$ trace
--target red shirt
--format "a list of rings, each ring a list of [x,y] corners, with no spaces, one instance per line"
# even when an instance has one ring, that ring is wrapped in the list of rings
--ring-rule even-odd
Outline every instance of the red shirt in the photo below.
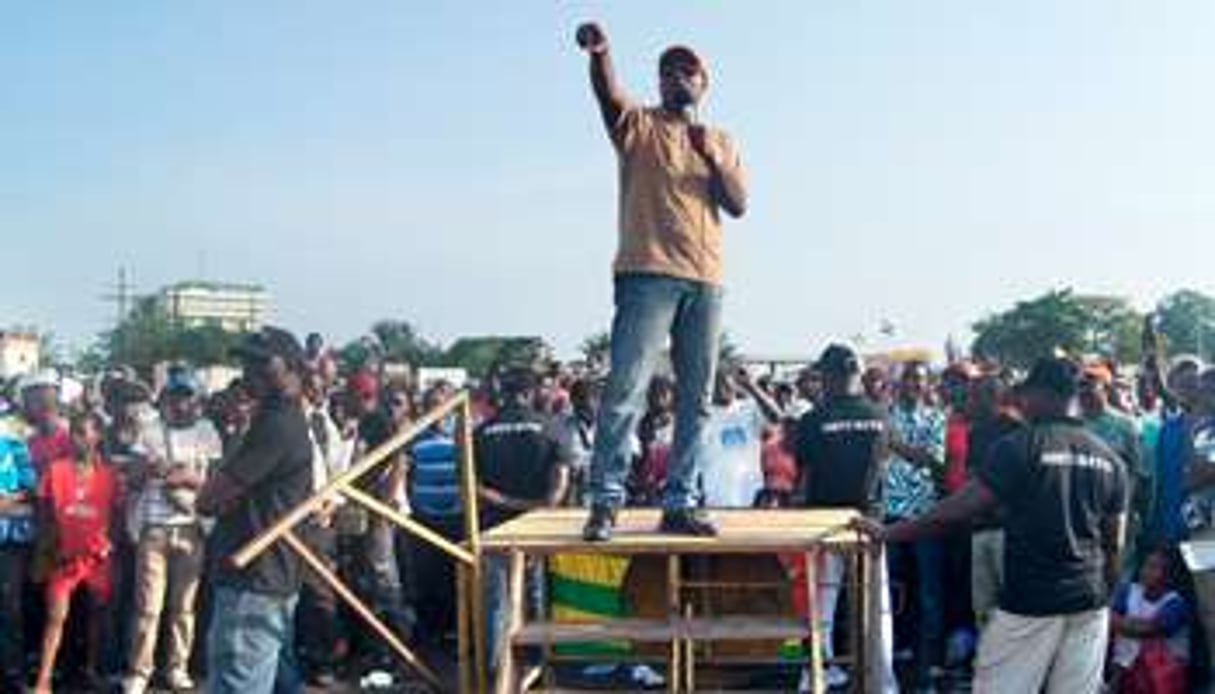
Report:
[[[792,492],[796,484],[798,473],[796,461],[793,455],[788,451],[782,430],[776,430],[763,444],[761,450],[761,465],[767,489],[786,492]]]
[[[969,433],[969,426],[964,416],[960,414],[951,414],[947,421],[945,439],[946,468],[944,482],[947,493],[953,493],[965,485],[968,477],[966,465],[968,449]]]
[[[114,510],[117,506],[119,491],[116,478],[111,468],[97,460],[87,475],[80,475],[74,460],[70,458],[60,458],[51,463],[40,481],[40,496],[51,508],[55,525],[58,558],[62,561],[83,556],[104,556],[110,552],[110,526]]]
[[[63,458],[71,458],[74,453],[73,446],[67,428],[59,426],[49,434],[34,433],[27,440],[27,446],[36,471],[41,475],[51,462]]]

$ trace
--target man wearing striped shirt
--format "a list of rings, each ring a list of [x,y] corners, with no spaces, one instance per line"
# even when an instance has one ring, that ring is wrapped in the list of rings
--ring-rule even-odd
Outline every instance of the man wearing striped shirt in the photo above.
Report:
[[[409,449],[408,486],[409,504],[415,519],[449,539],[457,542],[463,539],[463,508],[459,486],[458,449],[451,431],[451,423],[443,419],[421,435]],[[427,542],[416,540],[411,554],[415,579],[415,608],[422,635],[437,639],[450,632],[455,623],[455,606],[452,588],[454,581],[454,567],[450,558]],[[447,383],[438,383],[430,388],[423,397],[423,411],[429,412],[442,404],[450,396],[451,388]]]

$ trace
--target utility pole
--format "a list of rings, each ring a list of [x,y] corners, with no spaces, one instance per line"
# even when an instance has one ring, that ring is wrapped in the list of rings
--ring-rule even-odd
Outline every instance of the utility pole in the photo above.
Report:
[[[117,271],[117,282],[111,286],[111,291],[101,296],[103,301],[113,303],[116,308],[114,326],[114,331],[118,330],[129,314],[134,288],[125,267],[120,266]],[[124,346],[118,343],[116,352],[125,353]],[[116,333],[119,339],[121,340],[121,333]]]

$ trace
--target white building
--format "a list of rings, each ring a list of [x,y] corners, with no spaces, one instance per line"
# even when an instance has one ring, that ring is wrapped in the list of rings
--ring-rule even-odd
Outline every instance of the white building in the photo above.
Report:
[[[0,378],[8,379],[27,374],[37,370],[40,365],[40,343],[39,336],[31,330],[0,330]]]
[[[185,281],[160,289],[157,299],[159,306],[169,318],[188,327],[214,325],[230,331],[251,331],[259,329],[264,323],[269,309],[269,294],[260,285],[190,281]]]

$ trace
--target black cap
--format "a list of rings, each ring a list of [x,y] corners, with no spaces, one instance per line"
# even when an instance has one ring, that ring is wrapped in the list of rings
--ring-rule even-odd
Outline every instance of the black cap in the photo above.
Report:
[[[1078,389],[1080,370],[1076,363],[1069,359],[1061,357],[1044,357],[1035,362],[1028,375],[1017,387],[1017,391],[1038,390],[1049,392],[1065,398],[1070,398],[1076,395]]]
[[[853,349],[843,344],[833,343],[824,350],[814,365],[815,369],[824,374],[840,376],[860,374],[861,368],[860,358]]]
[[[288,367],[298,371],[304,368],[306,361],[305,353],[295,336],[287,330],[271,326],[265,326],[256,332],[249,334],[242,343],[232,350],[233,355],[243,359],[266,360],[276,356],[281,357]]]
[[[512,366],[499,376],[499,380],[501,389],[504,395],[512,396],[527,392],[536,388],[539,379],[534,369],[523,366]]]

